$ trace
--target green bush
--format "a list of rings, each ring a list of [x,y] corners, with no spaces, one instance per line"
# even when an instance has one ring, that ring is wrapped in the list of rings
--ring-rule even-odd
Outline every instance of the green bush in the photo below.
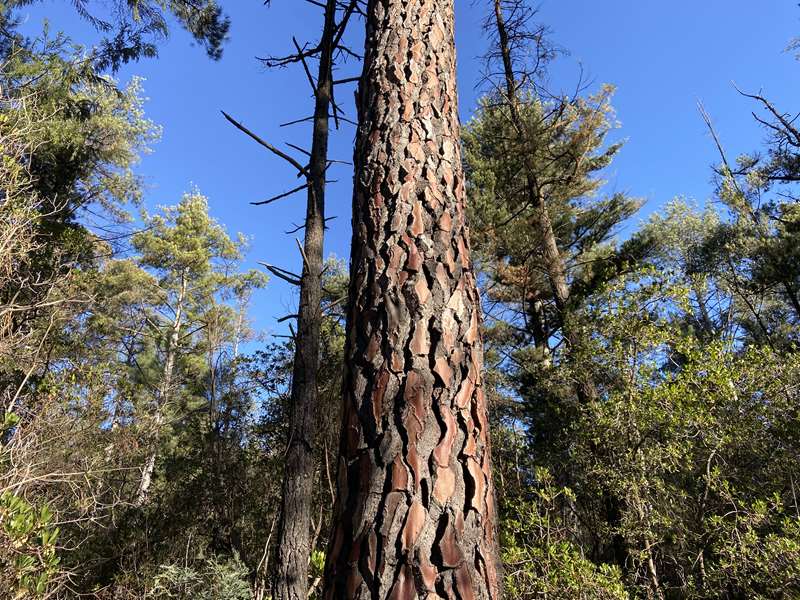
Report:
[[[247,569],[238,557],[223,560],[213,557],[188,566],[184,566],[173,564],[163,565],[153,579],[153,585],[146,598],[161,600],[191,598],[198,600],[250,600],[252,596]]]
[[[56,553],[56,542],[60,530],[52,524],[53,515],[47,504],[37,508],[25,499],[6,490],[0,497],[0,597],[6,598],[41,597],[47,592],[50,581],[59,570],[59,559]]]
[[[506,516],[502,525],[502,556],[505,572],[505,593],[508,600],[525,600],[539,598],[558,600],[627,600],[619,568],[604,564],[597,565],[583,557],[579,548],[570,538],[570,531],[560,507],[573,501],[572,492],[567,488],[557,488],[551,476],[545,469],[538,469],[536,473],[539,487],[535,490],[533,499],[527,502],[517,502],[505,508]]]

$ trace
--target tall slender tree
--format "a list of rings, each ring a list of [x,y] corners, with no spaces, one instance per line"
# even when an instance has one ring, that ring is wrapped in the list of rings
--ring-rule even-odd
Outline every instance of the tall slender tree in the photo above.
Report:
[[[468,240],[459,139],[455,58],[453,0],[371,0],[368,5],[364,68],[357,98],[359,125],[356,144],[351,266],[337,503],[327,559],[324,587],[325,598],[434,598],[487,599],[499,597],[487,408],[482,387],[481,311]]]
[[[242,285],[242,275],[231,273],[231,266],[241,259],[242,242],[231,239],[220,225],[209,216],[207,200],[197,193],[186,194],[178,206],[165,209],[165,216],[145,217],[147,229],[133,236],[133,246],[141,255],[138,262],[158,278],[158,293],[162,298],[162,305],[151,320],[151,327],[159,345],[154,367],[157,374],[152,382],[148,382],[153,390],[151,406],[153,444],[143,467],[135,503],[142,506],[147,502],[155,471],[159,445],[171,413],[178,411],[182,395],[179,373],[180,363],[197,350],[192,348],[192,333],[209,326],[209,316],[214,310],[214,297],[232,287]],[[252,285],[257,288],[265,282],[253,274]]]
[[[337,0],[326,0],[323,31],[319,45],[319,64],[317,80],[312,83],[315,101],[312,140],[308,169],[309,173],[302,272],[299,288],[299,303],[292,382],[289,436],[285,466],[273,587],[273,597],[277,600],[305,600],[308,595],[308,568],[311,549],[311,512],[316,465],[314,451],[317,429],[320,341],[320,330],[323,317],[321,304],[324,249],[326,175],[328,166],[329,116],[334,100],[334,54],[355,3],[345,12],[341,23],[337,23]]]
[[[535,144],[521,152],[524,195],[521,206],[514,218],[527,209],[533,212],[532,226],[539,240],[541,267],[547,277],[563,337],[570,351],[576,351],[581,345],[580,335],[568,317],[571,289],[563,241],[558,239],[550,211],[548,193],[555,187],[583,175],[587,168],[598,168],[619,149],[618,145],[612,147],[594,163],[587,160],[596,138],[582,139],[577,137],[566,157],[547,156],[550,149],[537,148]],[[533,104],[537,101],[536,77],[554,52],[545,41],[543,28],[530,27],[534,13],[524,0],[493,0],[493,17],[486,26],[496,28],[496,46],[489,58],[500,58],[503,85],[498,87],[498,99],[508,112],[512,131],[511,144],[521,147],[526,141],[535,140],[534,129],[549,125],[545,119],[534,121],[533,125],[525,118],[526,100]],[[555,180],[540,176],[540,171],[534,161],[537,154],[545,154],[544,164],[557,164],[564,169]],[[577,384],[579,397],[584,400],[592,399],[598,394],[593,382],[584,377]],[[532,320],[540,330],[546,330],[540,310],[532,310]],[[554,114],[563,114],[569,105],[564,100],[554,107]],[[533,56],[533,61],[526,61],[520,57]],[[598,116],[604,117],[602,109],[597,109]]]
[[[345,3],[334,0],[318,3],[324,10],[323,27],[319,42],[314,46],[301,46],[293,39],[297,51],[287,56],[262,59],[265,65],[273,68],[301,62],[313,92],[314,104],[311,150],[293,147],[308,156],[305,167],[300,162],[269,145],[224,112],[230,122],[295,167],[304,178],[304,182],[293,190],[254,204],[265,205],[302,191],[307,192],[306,213],[303,225],[295,230],[304,229],[304,241],[301,248],[302,270],[299,276],[270,264],[266,267],[276,276],[298,287],[299,305],[296,315],[297,331],[293,333],[294,351],[288,436],[272,587],[273,597],[277,600],[304,600],[308,596],[309,560],[312,548],[312,522],[311,513],[316,465],[314,452],[316,443],[320,360],[320,331],[324,316],[322,308],[324,255],[326,177],[330,163],[328,152],[331,116],[338,127],[341,116],[333,94],[337,83],[350,83],[353,78],[336,81],[334,75],[337,54],[344,52],[350,55],[342,40],[351,16],[359,9],[359,0],[349,0]],[[308,62],[312,57],[318,60],[317,78],[313,78]]]

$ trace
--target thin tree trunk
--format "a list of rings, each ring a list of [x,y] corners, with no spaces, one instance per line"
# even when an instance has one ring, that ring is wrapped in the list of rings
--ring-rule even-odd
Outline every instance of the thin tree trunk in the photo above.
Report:
[[[545,201],[539,188],[536,171],[530,156],[526,153],[524,157],[527,196],[529,204],[535,209],[537,231],[541,238],[545,268],[552,287],[557,308],[563,313],[569,299],[569,287],[567,282],[566,267],[558,246]],[[505,78],[507,100],[511,115],[512,123],[519,136],[526,136],[527,129],[520,112],[520,102],[508,35],[501,0],[494,0],[494,8]]]
[[[300,295],[293,371],[289,436],[286,458],[277,545],[277,557],[273,579],[273,597],[277,600],[306,600],[308,593],[308,568],[311,549],[311,509],[315,468],[314,449],[317,430],[317,412],[319,356],[324,232],[325,224],[325,182],[328,156],[329,118],[333,89],[332,64],[336,27],[336,0],[327,0],[318,75],[315,92],[315,107],[311,155],[309,168],[310,174],[303,253],[303,269],[300,284]]]
[[[157,455],[157,449],[160,438],[160,431],[164,423],[164,408],[171,391],[173,375],[176,357],[176,353],[182,327],[184,305],[188,284],[185,273],[181,273],[181,286],[176,304],[175,315],[170,331],[165,352],[165,359],[160,386],[157,395],[154,419],[154,447],[145,462],[139,484],[135,505],[140,506],[145,504],[152,481]]]
[[[524,161],[527,201],[534,210],[535,226],[542,243],[542,251],[543,265],[552,289],[555,303],[560,317],[562,333],[572,356],[581,346],[581,336],[569,319],[570,288],[567,276],[567,265],[561,253],[548,211],[547,204],[539,185],[535,166],[529,153],[524,153]],[[527,129],[520,111],[520,101],[510,42],[502,6],[502,0],[494,0],[494,9],[506,88],[506,94],[512,122],[518,135],[527,137]],[[576,384],[578,395],[583,402],[596,398],[597,390],[593,382],[585,376],[580,376]]]
[[[335,512],[324,580],[325,599],[496,599],[499,593],[487,409],[482,386],[483,351],[480,330],[481,312],[465,220],[465,195],[459,143],[454,36],[453,0],[370,0],[368,7],[364,70],[358,94],[359,126],[356,140],[352,255],[343,397],[343,421]]]
[[[550,363],[549,333],[547,327],[546,318],[543,301],[538,298],[538,294],[531,294],[527,301],[526,320],[532,334],[535,347],[540,353],[537,359],[541,361],[545,365]]]
[[[236,360],[239,356],[239,347],[244,334],[245,322],[248,304],[244,298],[240,298],[237,312],[232,349],[233,359]]]

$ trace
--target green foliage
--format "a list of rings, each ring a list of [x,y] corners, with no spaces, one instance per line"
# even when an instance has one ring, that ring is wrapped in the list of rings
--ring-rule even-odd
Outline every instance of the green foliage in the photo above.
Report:
[[[52,524],[53,514],[46,504],[38,508],[10,491],[5,491],[0,496],[0,594],[7,598],[43,597],[47,591],[51,580],[59,571],[59,558],[56,551],[56,542],[59,536],[59,528]]]
[[[318,550],[313,550],[310,557],[311,567],[309,575],[312,577],[318,577],[322,576],[324,569],[325,564],[326,556],[325,552]]]
[[[636,597],[697,598],[731,597],[790,598],[800,592],[797,576],[798,521],[795,482],[800,424],[797,413],[800,355],[719,333],[736,330],[719,326],[724,313],[746,306],[729,300],[734,291],[714,272],[699,272],[692,252],[702,250],[718,224],[676,203],[644,229],[659,242],[652,262],[610,282],[571,318],[591,326],[591,334],[574,361],[534,365],[532,371],[508,371],[520,397],[525,436],[521,455],[536,447],[532,462],[523,460],[523,485],[499,485],[507,496],[504,522],[514,527],[512,550],[525,543],[533,545],[554,518],[564,530],[536,554],[505,554],[507,565],[522,564],[525,568],[511,571],[510,589],[526,589],[550,580],[542,566],[556,564],[554,577],[567,577],[576,567],[552,562],[569,550],[599,569],[610,563],[620,570],[626,592]],[[574,367],[590,373],[603,392],[596,401],[581,404],[573,398],[574,388],[563,383],[577,378]],[[540,466],[551,470],[558,487],[550,489]],[[520,527],[520,514],[539,529]],[[703,326],[702,305],[706,306],[707,327]],[[720,301],[709,301],[713,292]]]
[[[505,592],[508,598],[516,600],[539,598],[550,598],[558,600],[625,600],[629,598],[622,582],[619,568],[605,564],[596,565],[582,555],[579,545],[571,540],[567,514],[560,507],[575,501],[570,488],[557,488],[551,475],[544,468],[535,473],[536,485],[529,500],[515,501],[503,509],[508,516],[502,522],[502,557],[505,568]]]
[[[517,132],[508,118],[503,104],[490,96],[482,99],[479,110],[467,125],[463,134],[471,212],[474,220],[479,250],[485,257],[505,258],[510,267],[521,267],[533,261],[529,250],[542,242],[536,238],[534,222],[536,212],[527,195],[525,161],[530,161],[536,172],[536,188],[546,202],[553,226],[564,246],[577,246],[574,253],[579,256],[606,240],[614,227],[637,209],[640,202],[620,194],[603,197],[598,195],[604,183],[601,175],[622,147],[621,143],[606,144],[606,137],[615,126],[614,113],[611,103],[613,88],[605,85],[595,96],[562,103],[544,100],[533,93],[523,98],[519,108],[525,127],[524,133]]]
[[[52,199],[53,207],[62,212],[68,208],[74,210],[96,201],[107,210],[139,198],[138,183],[131,170],[139,156],[158,135],[160,131],[143,116],[140,79],[134,78],[126,88],[118,89],[112,79],[102,77],[85,63],[79,49],[75,48],[63,37],[58,36],[52,39],[45,37],[11,49],[3,65],[2,78],[5,90],[11,90],[9,101],[4,107],[3,113],[9,121],[9,126],[28,135],[31,148],[35,148],[30,157],[30,173],[42,200]],[[38,125],[32,128],[25,125],[28,120],[34,120]],[[24,110],[15,110],[19,102],[25,102]],[[55,204],[54,196],[59,196],[59,204]],[[13,93],[19,86],[20,94]]]
[[[145,218],[150,229],[130,239],[127,209],[141,198],[133,166],[159,132],[143,115],[139,79],[123,90],[98,72],[102,51],[88,55],[60,35],[27,41],[15,34],[9,3],[2,4],[3,29],[0,118],[0,190],[0,421],[0,490],[11,490],[30,507],[49,506],[61,525],[57,546],[41,516],[13,499],[3,510],[3,525],[25,521],[27,529],[6,530],[1,544],[2,582],[28,597],[37,594],[92,593],[112,588],[141,598],[151,582],[130,574],[140,565],[151,579],[158,565],[180,564],[188,546],[205,555],[222,555],[198,570],[233,599],[250,587],[239,566],[226,560],[240,549],[254,571],[263,550],[262,531],[253,524],[268,520],[259,503],[249,503],[248,523],[230,508],[225,492],[251,485],[260,499],[266,489],[264,469],[253,465],[258,436],[252,435],[258,401],[236,346],[252,339],[246,315],[251,294],[267,282],[263,274],[238,270],[246,240],[232,240],[208,215],[207,201],[195,193],[163,215]],[[164,414],[171,420],[162,435],[152,436],[151,410],[170,336],[170,311],[175,308],[180,271],[188,278],[183,330],[170,351],[176,358],[175,375]],[[133,510],[141,465],[155,449],[163,451],[155,476],[159,510]],[[198,517],[177,522],[188,503],[162,475],[205,484],[204,493],[193,495]],[[174,535],[175,547],[148,535],[157,524],[166,535]],[[233,528],[246,531],[234,549],[224,543]],[[105,242],[97,235],[110,230],[117,241]],[[141,10],[156,10],[157,3],[139,3]],[[174,10],[195,10],[184,3],[174,3]],[[129,556],[135,566],[111,557]],[[141,23],[156,15],[140,13]]]
[[[467,173],[471,227],[478,260],[486,278],[489,297],[498,314],[490,313],[488,337],[503,355],[523,351],[534,354],[538,361],[549,361],[554,339],[563,335],[564,317],[554,301],[553,285],[543,264],[544,245],[537,202],[541,203],[552,226],[570,291],[575,296],[586,295],[623,266],[623,253],[613,241],[614,230],[637,210],[641,202],[624,194],[603,195],[603,174],[623,145],[606,141],[616,124],[611,101],[613,87],[604,85],[594,96],[569,100],[547,100],[535,89],[521,89],[517,108],[522,122],[521,131],[509,120],[506,100],[490,95],[482,99],[479,110],[463,130],[464,160]]]
[[[111,70],[116,71],[124,64],[157,55],[158,45],[169,33],[168,18],[173,17],[205,48],[209,57],[215,60],[221,58],[223,45],[227,38],[230,23],[216,0],[200,0],[189,2],[182,0],[113,0],[109,3],[90,0],[71,0],[75,13],[104,36],[91,53],[90,60],[93,67],[99,71]],[[25,6],[37,3],[42,0],[4,0],[0,5],[0,24],[13,24],[15,10]]]
[[[736,513],[727,519],[716,516],[710,519],[709,526],[717,531],[712,551],[719,554],[719,562],[712,565],[707,574],[707,588],[715,589],[735,588],[742,596],[759,600],[794,597],[800,588],[800,518],[793,507],[786,506],[779,495],[750,502],[738,502],[732,495],[722,491],[727,496],[731,506],[736,506]]]
[[[154,272],[159,279],[159,285],[166,290],[179,287],[181,277],[190,280],[198,295],[206,295],[222,285],[229,283],[226,271],[229,266],[242,258],[241,252],[245,245],[245,239],[232,240],[221,226],[208,215],[208,200],[197,191],[185,195],[177,206],[163,208],[163,215],[143,216],[144,230],[132,237],[132,245],[139,254],[138,262],[144,267]],[[256,274],[249,274],[249,280],[262,286],[265,281]]]
[[[637,202],[622,196],[601,199],[601,173],[620,147],[602,148],[612,121],[608,88],[587,103],[576,102],[568,111],[542,101],[534,89],[519,102],[524,131],[513,128],[504,98],[488,98],[467,128],[464,142],[474,234],[490,307],[487,323],[488,395],[493,401],[494,474],[501,500],[506,588],[511,597],[702,599],[717,598],[793,598],[800,593],[797,570],[796,456],[800,456],[797,388],[800,381],[797,231],[792,169],[796,169],[795,131],[774,113],[773,144],[766,160],[755,155],[719,169],[718,192],[724,210],[700,209],[675,200],[619,245],[612,238],[614,229],[634,212]],[[566,273],[569,301],[562,310],[556,304],[537,213],[529,198],[531,165],[535,187],[547,208]],[[585,156],[580,170],[570,161]]]
[[[115,90],[111,81],[98,79],[62,37],[26,42],[13,34],[4,3],[0,16],[4,27],[0,76],[0,191],[0,333],[0,487],[3,491],[0,542],[0,597],[29,597],[50,595],[65,582],[65,548],[83,540],[80,524],[98,517],[97,506],[116,503],[100,473],[119,473],[104,450],[109,440],[103,429],[100,392],[104,387],[96,362],[71,361],[84,311],[92,304],[85,285],[102,244],[80,221],[84,207],[117,219],[120,204],[136,199],[138,186],[130,168],[154,130],[142,116],[137,80],[126,90]],[[53,523],[68,521],[59,531]]]
[[[572,431],[573,476],[580,491],[596,498],[612,492],[622,508],[619,520],[601,529],[600,536],[618,535],[625,539],[630,562],[637,567],[628,574],[632,582],[648,587],[653,577],[648,561],[655,560],[659,582],[665,592],[681,590],[681,597],[703,597],[717,588],[709,579],[732,558],[731,537],[745,536],[755,547],[769,547],[772,533],[786,531],[783,505],[793,505],[791,478],[797,452],[796,386],[800,375],[800,355],[777,354],[767,347],[738,348],[726,340],[704,342],[681,326],[678,310],[689,306],[690,290],[659,279],[657,271],[645,270],[646,280],[621,281],[608,290],[590,318],[596,329],[592,353],[603,360],[605,372],[616,380],[604,400],[584,407]],[[760,589],[745,566],[746,558],[735,553],[734,563],[742,563],[741,572],[728,572],[715,583],[746,595]],[[775,579],[763,584],[792,589],[790,570],[772,572]],[[752,526],[745,517],[747,506],[761,506],[761,528]],[[652,309],[659,304],[665,308],[660,314]],[[721,543],[726,527],[730,537]],[[800,540],[785,539],[790,546]]]
[[[161,600],[192,598],[200,600],[249,600],[253,597],[248,580],[248,570],[235,554],[231,559],[221,560],[215,557],[199,561],[191,566],[171,565],[163,565],[153,577],[153,584],[146,597]]]

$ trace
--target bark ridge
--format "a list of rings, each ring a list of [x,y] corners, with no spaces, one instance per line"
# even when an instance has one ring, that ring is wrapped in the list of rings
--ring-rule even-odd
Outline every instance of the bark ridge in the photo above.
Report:
[[[343,425],[338,472],[338,497],[326,568],[325,597],[390,599],[449,598],[465,600],[499,598],[487,409],[481,381],[482,353],[480,302],[469,250],[460,149],[455,68],[453,0],[374,0],[369,3],[364,71],[357,99],[360,123],[356,141],[350,305],[348,319]]]

